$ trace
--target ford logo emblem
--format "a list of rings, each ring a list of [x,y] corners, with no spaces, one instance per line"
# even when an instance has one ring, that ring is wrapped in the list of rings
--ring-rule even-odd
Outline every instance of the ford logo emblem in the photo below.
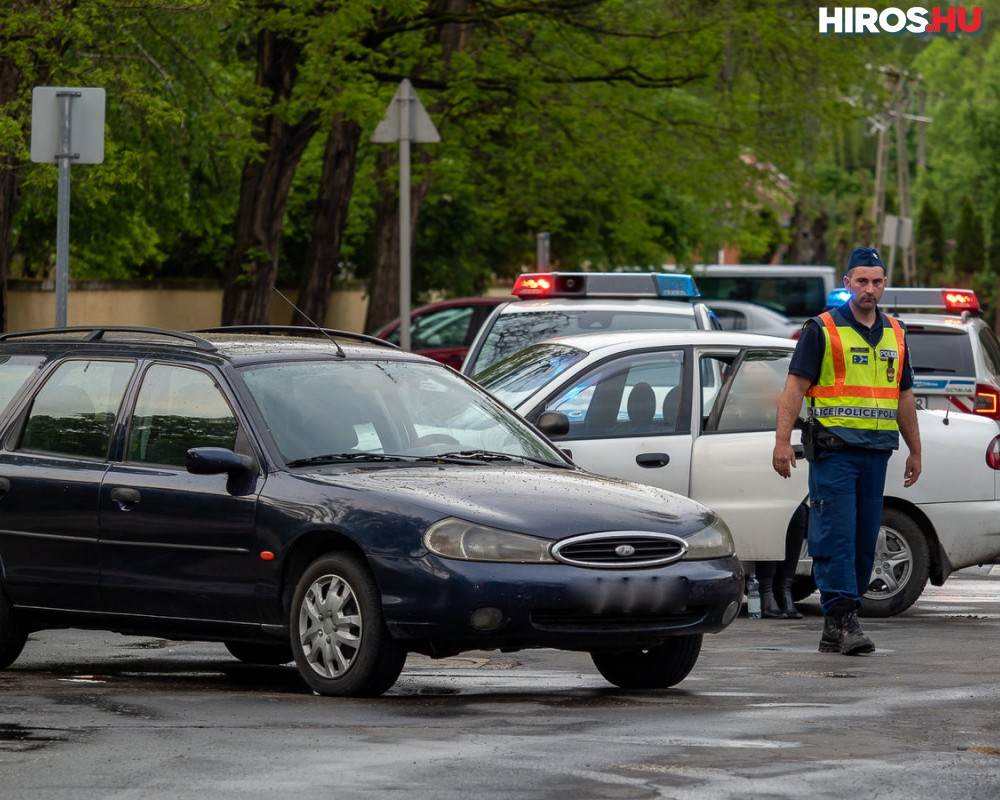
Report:
[[[624,557],[629,557],[635,555],[636,551],[632,545],[623,544],[616,547],[614,551],[617,556]]]

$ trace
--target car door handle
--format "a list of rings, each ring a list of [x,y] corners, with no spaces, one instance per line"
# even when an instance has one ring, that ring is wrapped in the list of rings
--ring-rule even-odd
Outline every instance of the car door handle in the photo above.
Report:
[[[9,478],[0,476],[0,493],[8,492],[11,486],[11,483]]]
[[[640,467],[649,468],[656,468],[666,466],[669,462],[669,455],[665,453],[644,453],[636,456],[635,461]]]
[[[801,445],[793,445],[793,452],[794,456],[798,459],[804,459],[805,455],[804,454],[804,447]]]
[[[112,488],[111,495],[111,499],[117,503],[122,510],[127,510],[132,506],[140,502],[141,496],[139,491],[132,488],[120,487]]]

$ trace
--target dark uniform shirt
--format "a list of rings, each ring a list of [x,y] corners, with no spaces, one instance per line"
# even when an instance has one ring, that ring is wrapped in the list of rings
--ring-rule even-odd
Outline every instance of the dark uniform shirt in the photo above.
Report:
[[[812,318],[805,323],[788,368],[789,373],[809,379],[812,384],[816,383],[820,375],[826,344],[822,326]],[[876,309],[877,313],[876,321],[870,329],[857,322],[847,302],[838,309],[851,325],[866,341],[871,347],[877,347],[883,336],[883,317],[880,309]],[[899,387],[901,392],[913,388],[913,374],[909,354],[909,347],[905,348]]]

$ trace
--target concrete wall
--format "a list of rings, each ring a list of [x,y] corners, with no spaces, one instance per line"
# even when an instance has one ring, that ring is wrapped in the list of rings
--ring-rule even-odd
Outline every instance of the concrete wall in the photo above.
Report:
[[[67,325],[107,325],[144,326],[186,330],[220,325],[223,289],[210,284],[144,283],[95,281],[71,283],[67,301]],[[55,294],[53,281],[8,281],[7,331],[15,331],[53,327],[55,323]],[[361,288],[339,289],[332,293],[325,326],[350,331],[363,332],[368,299]],[[289,324],[294,310],[275,294],[272,300],[271,324]],[[293,303],[297,298],[297,291],[281,289]]]

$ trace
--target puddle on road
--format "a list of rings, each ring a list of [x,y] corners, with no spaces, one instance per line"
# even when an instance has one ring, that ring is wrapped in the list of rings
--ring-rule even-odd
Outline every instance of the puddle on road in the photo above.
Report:
[[[65,741],[66,737],[65,732],[59,732],[48,729],[36,729],[28,728],[15,724],[0,724],[0,751],[23,751],[40,749],[51,743]]]

